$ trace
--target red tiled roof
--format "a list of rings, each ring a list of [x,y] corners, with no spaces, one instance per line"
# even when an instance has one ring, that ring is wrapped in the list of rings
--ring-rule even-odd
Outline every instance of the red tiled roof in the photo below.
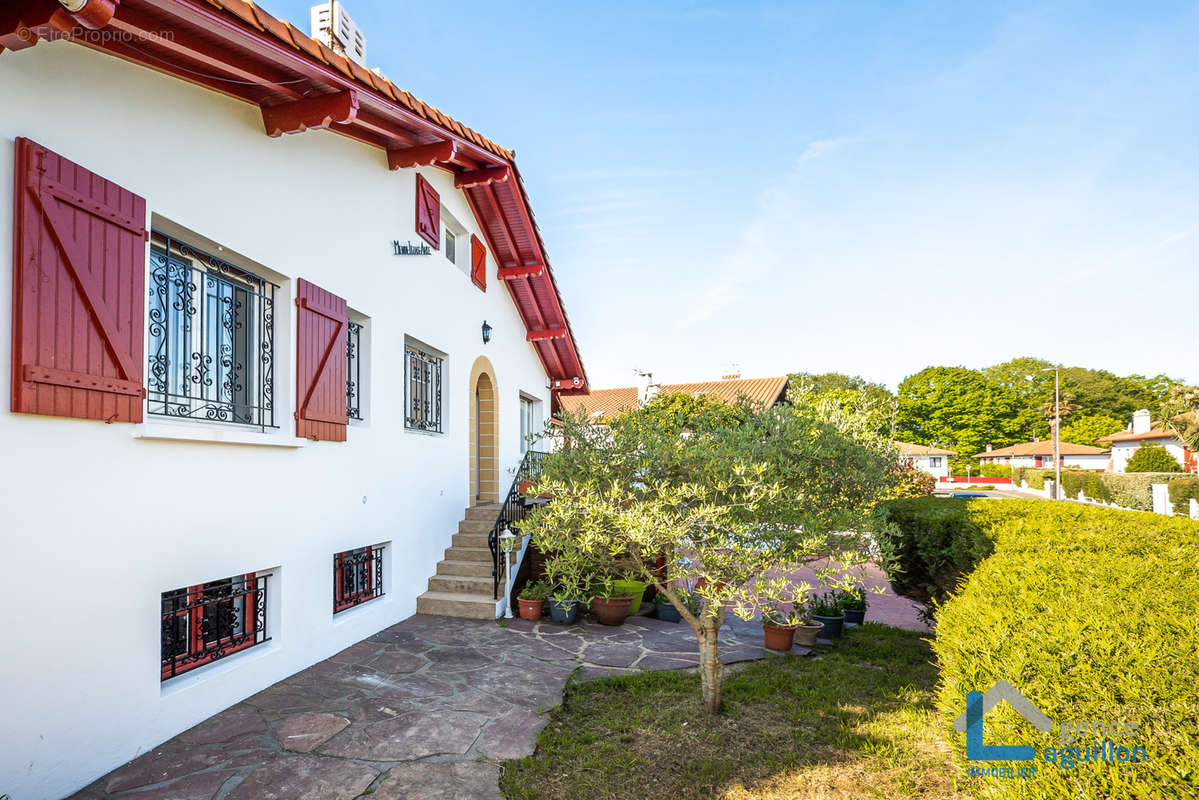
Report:
[[[510,167],[508,179],[473,184],[462,189],[499,267],[541,267],[504,280],[556,393],[584,393],[589,385],[577,344],[512,150],[501,146],[270,14],[247,0],[123,0],[101,25],[128,36],[86,36],[90,21],[72,17],[56,3],[45,0],[10,0],[0,16],[0,51],[34,46],[39,37],[63,38],[267,109],[301,100],[353,91],[359,99],[357,114],[346,122],[328,125],[330,131],[391,152],[452,141],[456,149],[448,161],[436,164],[459,175],[496,167]],[[531,335],[565,329],[565,335]]]
[[[1053,456],[1055,444],[1051,441],[1038,441],[1018,444],[975,454],[974,458],[1005,456]],[[1103,448],[1081,445],[1068,442],[1060,442],[1058,452],[1062,455],[1108,455],[1109,451]]]
[[[783,398],[787,382],[786,377],[739,379],[659,385],[659,395],[674,394],[705,395],[730,402],[734,402],[743,397],[767,408]],[[568,413],[576,414],[581,410],[590,418],[597,422],[609,420],[623,412],[636,408],[638,403],[638,387],[622,387],[618,388],[593,390],[587,395],[579,395],[562,398],[562,406]]]
[[[925,445],[910,443],[894,440],[892,443],[898,450],[901,456],[951,456],[958,455],[956,451],[949,450]]]
[[[1177,436],[1173,429],[1159,423],[1152,426],[1148,432],[1140,433],[1134,433],[1128,430],[1121,431],[1098,438],[1097,441],[1106,442],[1116,442],[1137,441],[1147,439],[1156,439],[1173,438]],[[1194,415],[1190,414],[1181,414],[1171,419],[1178,421]]]

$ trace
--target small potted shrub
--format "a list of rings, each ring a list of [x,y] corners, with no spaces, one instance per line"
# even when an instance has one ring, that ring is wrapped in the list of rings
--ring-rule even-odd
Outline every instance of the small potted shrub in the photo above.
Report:
[[[572,624],[576,621],[579,611],[580,601],[571,591],[560,589],[549,596],[550,617],[554,623],[566,625]]]
[[[546,576],[555,588],[549,596],[549,605],[551,618],[555,623],[567,625],[575,622],[581,605],[585,598],[583,573],[583,566],[578,558],[570,558],[555,554],[555,556],[547,559],[545,565]]]
[[[844,614],[844,623],[863,624],[867,603],[865,592],[861,586],[856,586],[850,589],[839,592],[838,603]]]
[[[824,638],[835,638],[841,636],[843,630],[844,614],[839,602],[838,595],[834,592],[828,592],[822,595],[814,596],[810,602],[810,608],[812,615],[813,621],[820,623],[823,627],[822,633]]]
[[[541,581],[527,584],[518,595],[519,614],[520,618],[535,621],[540,619],[543,614],[545,602],[548,595],[548,588],[545,583]]]
[[[766,648],[777,651],[785,652],[791,650],[796,629],[799,623],[798,617],[794,611],[784,611],[776,607],[768,607],[762,610],[761,622],[763,629]]]
[[[634,596],[627,592],[623,594],[615,588],[613,579],[605,578],[597,587],[591,600],[591,609],[601,624],[613,626],[618,626],[622,624],[631,612]]]
[[[654,599],[655,608],[658,619],[669,622],[678,623],[683,620],[680,612],[664,593],[659,592]],[[694,614],[698,614],[698,600],[681,587],[675,587],[675,591],[688,609]]]
[[[813,620],[810,603],[805,602],[802,606],[798,606],[798,624],[795,630],[795,644],[806,647],[814,647],[818,636],[823,626]]]

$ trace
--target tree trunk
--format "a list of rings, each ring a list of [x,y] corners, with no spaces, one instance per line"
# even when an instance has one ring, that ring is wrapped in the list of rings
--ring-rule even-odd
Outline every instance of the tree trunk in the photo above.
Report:
[[[697,633],[700,657],[700,671],[702,695],[705,710],[711,713],[718,713],[721,707],[722,695],[722,666],[719,660],[718,645],[718,633],[724,617],[723,611],[715,618],[705,616]]]

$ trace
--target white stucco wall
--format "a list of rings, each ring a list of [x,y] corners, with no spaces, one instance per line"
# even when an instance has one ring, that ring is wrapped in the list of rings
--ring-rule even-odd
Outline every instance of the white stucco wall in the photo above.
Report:
[[[908,457],[914,467],[940,480],[946,478],[949,474],[950,470],[947,456],[933,457],[939,459],[939,466],[931,466],[930,457],[926,456]]]
[[[384,153],[323,130],[273,140],[264,135],[258,108],[67,43],[42,43],[32,50],[0,56],[0,184],[13,185],[13,137],[25,136],[146,198],[151,213],[202,235],[195,245],[219,244],[285,278],[277,300],[275,388],[278,433],[269,438],[282,447],[139,438],[139,431],[212,431],[208,426],[162,421],[138,426],[0,412],[5,579],[0,582],[0,629],[6,649],[0,665],[4,725],[0,725],[0,791],[17,800],[59,798],[226,706],[411,614],[468,503],[468,377],[475,358],[484,353],[497,368],[502,492],[519,457],[519,394],[540,398],[543,418],[550,412],[547,378],[491,259],[486,295],[442,256],[395,257],[390,240],[414,240],[414,170],[388,171]],[[300,276],[343,297],[369,320],[369,419],[350,428],[346,443],[295,441],[294,287]],[[270,641],[162,685],[159,675],[160,593],[249,571],[270,572]],[[447,352],[444,436],[409,433],[403,425],[403,347],[406,334]],[[386,541],[385,597],[334,617],[331,610],[333,553]],[[0,375],[11,375],[11,259],[6,256],[0,283]],[[478,225],[448,172],[422,168],[453,215],[475,233]],[[0,252],[12,253],[12,191],[0,190]],[[484,318],[495,328],[489,346],[480,341]]]

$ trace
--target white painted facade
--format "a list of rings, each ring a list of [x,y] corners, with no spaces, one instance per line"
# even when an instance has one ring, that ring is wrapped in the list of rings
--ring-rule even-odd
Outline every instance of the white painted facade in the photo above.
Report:
[[[410,615],[468,503],[470,375],[476,357],[487,356],[497,376],[501,492],[521,457],[521,398],[540,403],[539,418],[548,418],[551,399],[547,377],[489,253],[487,293],[442,255],[395,257],[391,240],[414,240],[415,169],[388,171],[383,152],[323,130],[274,139],[264,136],[259,108],[72,44],[43,42],[31,50],[0,57],[0,183],[13,185],[13,139],[22,135],[146,198],[153,224],[280,283],[276,299],[274,392],[278,430],[268,433],[148,416],[141,426],[0,412],[6,574],[0,584],[0,627],[6,647],[1,661],[0,792],[18,800],[61,797],[229,705]],[[346,298],[352,311],[365,319],[365,421],[351,424],[346,443],[295,439],[295,285],[299,277]],[[163,683],[160,679],[160,595],[166,591],[249,572],[269,575],[269,641]],[[404,337],[413,337],[445,353],[444,435],[418,433],[404,429]],[[334,553],[384,542],[384,596],[335,616],[332,611]],[[447,171],[420,167],[456,220],[480,235],[472,212]],[[0,191],[0,251],[12,253],[13,192]],[[11,323],[0,324],[0,374],[11,375]],[[0,279],[0,308],[11,309],[11,258]],[[486,346],[479,329],[485,320],[494,328]]]
[[[932,476],[940,482],[950,475],[949,456],[931,455],[922,455],[920,456],[905,456],[903,460],[909,465]]]
[[[1163,446],[1166,450],[1180,465],[1185,464],[1188,451],[1181,441],[1174,437],[1152,437],[1152,438],[1120,441],[1112,442],[1111,457],[1114,472],[1124,472],[1129,460],[1142,445]]]
[[[1054,465],[1051,451],[1046,455],[1042,456],[1032,455],[1017,455],[1013,456],[1005,455],[994,456],[980,455],[979,459],[982,464],[994,464],[1009,465],[1016,468],[1023,467],[1052,469]],[[1104,471],[1108,469],[1112,458],[1106,454],[1062,454],[1062,468],[1073,468]]]

